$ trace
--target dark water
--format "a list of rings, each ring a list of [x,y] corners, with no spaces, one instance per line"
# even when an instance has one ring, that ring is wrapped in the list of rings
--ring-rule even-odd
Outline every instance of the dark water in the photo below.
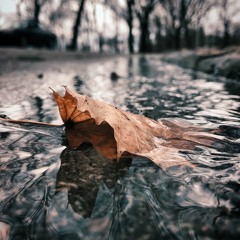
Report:
[[[160,56],[148,56],[120,57],[107,60],[86,62],[80,65],[76,63],[65,63],[61,65],[48,64],[44,67],[44,75],[49,79],[34,79],[16,83],[2,79],[0,113],[13,118],[28,118],[39,121],[58,122],[59,118],[56,106],[47,88],[49,85],[59,90],[59,85],[63,83],[72,89],[95,98],[102,99],[126,110],[156,119],[177,117],[186,119],[193,123],[211,127],[220,127],[229,143],[225,149],[218,150],[200,146],[195,153],[185,153],[196,166],[195,168],[181,167],[173,167],[164,171],[149,161],[138,158],[131,160],[123,160],[118,164],[102,158],[87,144],[74,151],[65,146],[65,140],[62,127],[44,127],[35,125],[0,123],[0,180],[0,221],[10,224],[10,239],[122,239],[153,239],[180,240],[240,239],[240,150],[239,143],[240,99],[233,83],[229,84],[228,80],[189,71],[160,61]],[[12,95],[3,95],[4,89],[12,89]],[[0,232],[5,230],[5,225],[0,225]]]

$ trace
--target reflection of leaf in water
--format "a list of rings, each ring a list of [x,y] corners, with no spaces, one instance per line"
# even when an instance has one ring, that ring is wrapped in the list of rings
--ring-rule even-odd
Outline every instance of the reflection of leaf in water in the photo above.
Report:
[[[0,203],[1,214],[5,214],[13,224],[14,239],[107,239],[199,239],[222,239],[222,235],[227,239],[238,239],[240,234],[239,223],[239,185],[232,177],[232,182],[228,180],[234,175],[228,175],[230,172],[239,177],[239,170],[236,165],[223,171],[216,171],[205,168],[173,168],[164,171],[145,159],[134,158],[129,171],[127,159],[118,163],[107,160],[97,154],[91,146],[86,145],[77,150],[65,149],[61,155],[62,165],[57,177],[58,192],[56,192],[55,181],[59,165],[59,157],[60,149],[56,150],[60,144],[56,137],[61,137],[61,128],[54,128],[50,130],[48,126],[39,126],[33,125],[31,131],[18,131],[14,126],[14,132],[10,132],[2,141],[1,147],[7,152],[11,151],[12,160],[0,163],[5,170],[1,172],[7,175],[1,175],[1,186],[5,191],[7,199],[2,197]],[[18,153],[31,149],[32,156],[19,159]],[[54,137],[41,134],[45,132],[51,132]],[[234,128],[234,137],[238,130]],[[210,206],[210,197],[214,200]],[[28,122],[24,127],[30,127]],[[64,191],[65,186],[69,191]],[[5,200],[10,200],[8,205]]]
[[[62,164],[57,176],[57,186],[59,191],[63,188],[68,188],[68,194],[69,202],[75,212],[82,215],[84,217],[90,217],[94,206],[100,183],[103,182],[110,188],[114,187],[119,177],[123,176],[126,172],[131,163],[131,159],[127,159],[118,163],[115,161],[110,161],[106,159],[97,153],[90,144],[83,144],[79,149],[73,150],[68,148],[63,151],[61,155],[61,160]]]

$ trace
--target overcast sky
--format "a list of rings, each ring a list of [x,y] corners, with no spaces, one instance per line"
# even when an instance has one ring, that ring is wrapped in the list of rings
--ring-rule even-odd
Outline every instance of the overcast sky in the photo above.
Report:
[[[15,7],[16,1],[17,0],[0,0],[0,12],[5,13],[14,13],[16,10],[16,5]],[[215,24],[215,28],[218,24],[217,25],[218,19],[218,14],[216,10],[214,9],[213,9],[210,14],[205,24],[205,29],[207,33],[210,29],[210,32],[216,29],[212,29]],[[230,0],[234,7],[234,9],[239,8],[240,10],[240,0]],[[240,20],[240,13],[234,15],[233,20],[235,22],[239,22]],[[98,11],[98,21],[102,22],[101,19],[103,13],[102,13]],[[125,4],[125,0],[117,0],[123,5]],[[100,10],[99,8],[98,10]]]
[[[15,6],[16,2],[15,0],[0,0],[0,11],[3,12],[7,13],[12,12],[16,11],[15,10]]]

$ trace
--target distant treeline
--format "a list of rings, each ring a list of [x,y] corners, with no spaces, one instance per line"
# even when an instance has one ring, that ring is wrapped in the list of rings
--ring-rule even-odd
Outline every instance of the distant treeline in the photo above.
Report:
[[[60,46],[71,50],[100,51],[109,51],[120,52],[127,48],[130,53],[137,52],[158,52],[188,48],[192,49],[205,46],[222,48],[232,45],[240,45],[240,24],[237,16],[240,11],[239,0],[16,0],[16,15],[18,20],[29,19],[34,20],[37,24],[44,23],[53,31],[58,35]],[[121,27],[124,23],[128,33],[128,36],[122,32]],[[111,15],[111,21],[106,21],[107,16]],[[114,29],[112,33],[109,29]]]
[[[220,32],[214,34],[210,34],[206,35],[203,28],[198,28],[200,29],[188,29],[188,33],[187,37],[183,35],[182,34],[179,41],[179,45],[175,43],[176,39],[174,39],[174,37],[171,33],[164,35],[160,34],[156,35],[156,40],[151,42],[151,44],[149,47],[149,51],[152,52],[162,52],[172,50],[177,50],[185,48],[186,49],[194,49],[204,47],[224,48],[230,46],[239,46],[240,44],[240,28],[237,29],[233,32],[228,34],[227,37],[225,36]]]

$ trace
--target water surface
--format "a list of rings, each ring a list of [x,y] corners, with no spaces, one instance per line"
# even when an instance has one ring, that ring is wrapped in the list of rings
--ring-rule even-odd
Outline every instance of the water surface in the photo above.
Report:
[[[147,239],[181,240],[204,239],[240,239],[240,171],[239,122],[240,118],[239,107],[240,98],[226,79],[216,77],[183,69],[174,65],[162,62],[158,54],[148,56],[116,57],[94,61],[46,62],[24,63],[15,71],[1,74],[0,105],[0,113],[16,119],[22,118],[53,123],[61,122],[48,85],[63,92],[60,85],[67,85],[72,89],[97,99],[103,100],[129,111],[156,119],[165,118],[183,118],[193,123],[211,127],[220,127],[228,144],[222,149],[216,149],[199,146],[197,152],[184,154],[197,166],[193,168],[180,166],[170,168],[164,171],[149,161],[138,158],[131,160],[122,160],[119,164],[109,161],[98,155],[90,145],[86,144],[77,150],[72,150],[67,147],[63,127],[47,127],[0,123],[0,180],[0,220],[11,225],[11,239]]]

